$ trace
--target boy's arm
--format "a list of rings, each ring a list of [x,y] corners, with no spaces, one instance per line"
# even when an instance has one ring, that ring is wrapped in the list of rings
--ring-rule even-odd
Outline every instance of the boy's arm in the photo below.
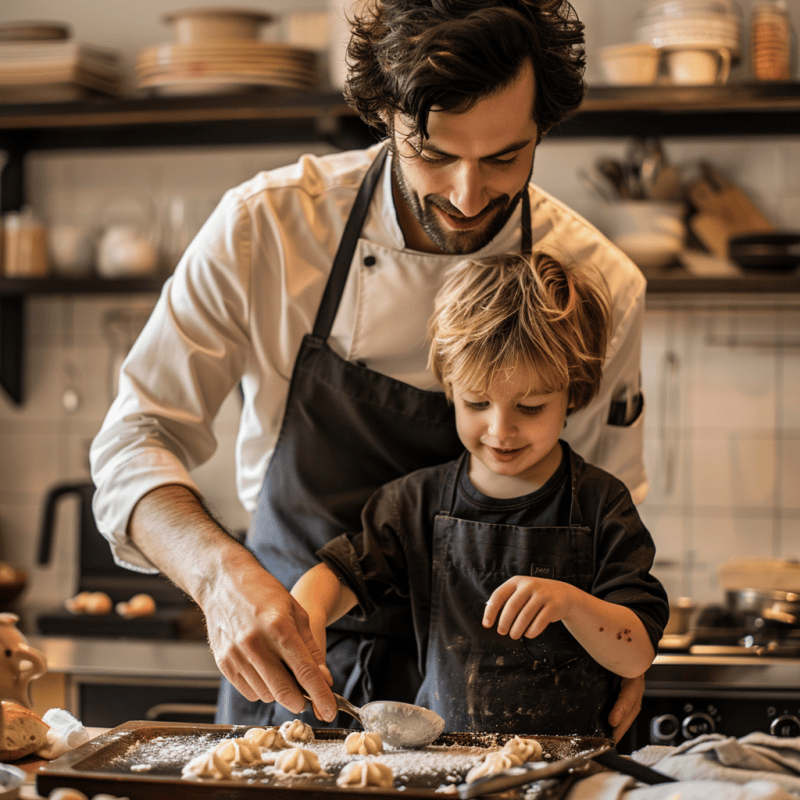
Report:
[[[497,633],[515,638],[534,638],[542,633],[549,623],[560,621],[596,661],[609,670],[624,677],[635,677],[644,673],[654,660],[655,652],[644,625],[637,615],[627,607],[605,601],[562,581],[522,576],[517,576],[505,582],[493,592],[485,608],[482,624],[491,628],[497,620]]]
[[[644,625],[638,616],[629,608],[603,600],[571,586],[577,595],[573,613],[562,620],[566,628],[597,662],[618,675],[631,678],[643,674],[651,665],[655,657],[655,652]]]
[[[291,591],[292,595],[308,614],[312,633],[317,644],[322,652],[326,653],[326,627],[343,616],[358,603],[356,596],[337,576],[326,564],[321,563],[304,573],[295,584]]]

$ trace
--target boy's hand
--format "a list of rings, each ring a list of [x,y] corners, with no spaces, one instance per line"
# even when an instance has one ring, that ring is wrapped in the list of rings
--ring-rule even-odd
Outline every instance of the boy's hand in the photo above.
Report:
[[[542,633],[549,623],[564,619],[571,612],[578,588],[560,581],[522,576],[515,576],[504,583],[493,592],[486,606],[482,621],[483,627],[490,628],[497,622],[497,632],[502,635],[508,635],[513,639],[534,638]]]

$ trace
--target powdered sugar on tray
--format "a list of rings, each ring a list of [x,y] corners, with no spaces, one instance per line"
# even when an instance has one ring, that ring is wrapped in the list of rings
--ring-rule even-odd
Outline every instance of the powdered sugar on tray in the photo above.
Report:
[[[394,778],[394,788],[400,792],[409,787],[441,792],[462,782],[466,773],[483,759],[494,747],[447,745],[431,745],[421,749],[411,750],[385,748],[383,753],[368,756],[347,754],[343,738],[304,742],[301,747],[315,753],[323,773],[319,775],[306,774],[286,774],[275,768],[274,761],[280,751],[274,753],[263,751],[266,763],[232,767],[231,780],[257,785],[294,786],[329,784],[333,782],[346,764],[356,760],[377,761],[391,768]],[[218,745],[232,734],[190,734],[159,736],[133,744],[105,765],[104,770],[126,770],[131,774],[141,773],[149,777],[161,776],[180,777],[182,769],[187,762]]]

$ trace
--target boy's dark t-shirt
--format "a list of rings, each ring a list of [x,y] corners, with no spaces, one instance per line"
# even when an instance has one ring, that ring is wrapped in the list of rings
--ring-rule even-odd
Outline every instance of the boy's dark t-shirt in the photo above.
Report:
[[[668,603],[663,587],[650,573],[655,552],[654,544],[623,483],[609,474],[588,464],[562,441],[563,456],[560,467],[541,489],[514,499],[491,498],[478,491],[468,478],[468,452],[456,461],[420,470],[384,486],[370,498],[362,513],[362,532],[339,536],[317,553],[357,595],[359,605],[352,613],[362,619],[374,613],[384,597],[395,592],[410,600],[420,658],[420,672],[426,674],[432,597],[434,523],[438,514],[483,525],[491,532],[526,528],[564,528],[571,524],[589,531],[582,539],[581,556],[567,580],[602,599],[629,607],[640,617],[655,649],[668,617]],[[517,567],[520,574],[559,579],[546,558],[537,563],[536,546]],[[476,711],[464,716],[455,708],[451,712],[461,724],[456,729],[482,730],[497,719],[482,720]],[[541,716],[536,733],[596,733],[590,730],[542,730],[542,726],[567,724],[558,710],[551,717]],[[456,597],[477,617],[487,597]],[[508,723],[513,732],[532,732],[528,718],[519,718]],[[448,479],[455,481],[451,508],[441,509]],[[480,535],[468,551],[475,562],[484,558]],[[554,635],[556,625],[581,653],[589,658],[560,622],[547,626]],[[609,672],[605,687],[613,692],[619,683]],[[424,686],[418,701],[432,706]],[[436,695],[447,696],[446,687],[436,687]],[[523,640],[526,647],[536,646],[536,640]],[[454,692],[452,703],[459,704],[459,694]],[[615,694],[600,714],[613,705]],[[460,675],[452,680],[458,686]],[[525,730],[512,730],[524,724]]]

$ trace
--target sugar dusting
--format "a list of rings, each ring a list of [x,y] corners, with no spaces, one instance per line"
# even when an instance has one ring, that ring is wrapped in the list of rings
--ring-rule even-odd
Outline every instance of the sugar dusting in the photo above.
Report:
[[[317,739],[301,746],[316,755],[324,775],[305,774],[287,775],[275,767],[275,759],[280,751],[261,750],[264,763],[232,766],[231,778],[221,781],[205,778],[181,778],[181,772],[186,763],[223,742],[243,736],[246,726],[237,726],[233,729],[223,729],[206,732],[171,731],[167,733],[133,741],[95,769],[100,773],[126,774],[130,777],[175,779],[190,784],[194,782],[232,784],[257,787],[278,787],[298,789],[326,788],[344,791],[334,783],[344,767],[354,761],[376,761],[389,767],[393,774],[393,789],[400,793],[408,789],[446,795],[452,794],[470,770],[481,762],[487,753],[499,750],[510,737],[502,734],[443,734],[434,745],[412,750],[386,747],[383,753],[372,755],[348,754],[343,741],[349,731],[319,731]],[[576,754],[588,746],[580,737],[542,737],[545,760],[564,758]],[[516,793],[519,800],[538,800],[540,787],[538,783]]]
[[[344,738],[303,742],[303,748],[312,751],[317,757],[324,774],[319,776],[308,774],[288,775],[279,771],[274,764],[274,754],[263,750],[266,763],[241,766],[232,765],[232,779],[250,784],[285,786],[332,784],[345,765],[358,760],[377,761],[391,768],[394,778],[394,788],[400,792],[409,787],[439,791],[462,782],[466,773],[483,759],[494,747],[455,745],[432,745],[414,750],[386,748],[382,754],[368,756],[347,754],[344,744]],[[217,746],[231,735],[207,733],[157,736],[148,740],[134,743],[107,763],[103,769],[113,771],[126,770],[132,773],[145,772],[149,776],[179,777],[183,766],[192,759]]]

